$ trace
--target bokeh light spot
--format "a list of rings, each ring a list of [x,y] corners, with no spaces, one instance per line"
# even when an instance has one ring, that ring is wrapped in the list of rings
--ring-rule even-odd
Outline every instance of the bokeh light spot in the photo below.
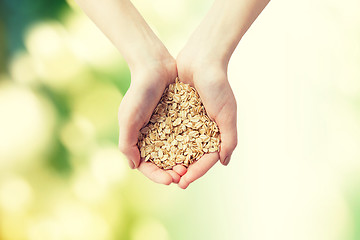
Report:
[[[25,163],[21,160],[29,160],[41,152],[47,144],[51,135],[54,121],[54,116],[51,109],[44,100],[40,98],[33,92],[24,88],[22,88],[12,84],[0,85],[0,111],[1,115],[0,120],[0,171],[7,167],[14,166],[20,163]]]
[[[91,159],[91,171],[95,178],[100,184],[107,185],[112,183],[116,183],[120,181],[124,178],[126,172],[125,169],[125,159],[116,146],[111,147],[107,147],[99,150],[95,153]]]
[[[28,54],[24,52],[20,52],[14,56],[10,64],[10,71],[12,79],[17,82],[22,84],[31,85],[37,82],[37,77],[35,69],[36,64],[35,63],[33,58]]]
[[[77,173],[75,178],[73,184],[72,188],[76,196],[81,200],[90,203],[97,203],[107,197],[108,189],[103,186],[104,185],[99,184],[92,174],[88,171],[79,171],[79,173]]]
[[[30,28],[26,36],[25,44],[30,54],[34,60],[36,73],[44,83],[55,89],[63,89],[70,86],[74,82],[74,78],[80,74],[83,67],[82,63],[74,54],[69,47],[68,34],[65,28],[59,22],[47,22],[35,25]]]
[[[93,147],[94,142],[95,130],[93,125],[88,119],[81,116],[75,115],[72,119],[65,124],[60,133],[60,137],[62,142],[72,153],[77,154],[83,154]]]
[[[25,207],[29,205],[33,197],[33,192],[31,186],[23,179],[19,177],[15,176],[5,179],[0,185],[0,200],[1,208],[6,211],[11,212],[20,212],[24,211]]]

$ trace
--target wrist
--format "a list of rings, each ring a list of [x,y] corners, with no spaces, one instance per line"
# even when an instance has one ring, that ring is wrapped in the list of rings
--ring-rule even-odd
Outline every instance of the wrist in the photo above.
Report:
[[[130,69],[131,73],[131,79],[132,84],[140,86],[145,84],[156,85],[160,87],[165,87],[174,81],[177,76],[177,71],[176,62],[174,58],[170,54],[166,55],[165,54],[161,56],[150,57],[145,60],[144,58],[136,62],[131,65],[129,64]]]
[[[196,73],[204,71],[205,72],[214,71],[212,70],[227,72],[228,60],[221,51],[212,51],[211,47],[202,45],[201,47],[196,44],[188,43],[185,47],[179,54],[176,59],[179,75],[185,76],[192,79]]]
[[[149,65],[161,64],[162,62],[166,62],[174,58],[169,54],[169,53],[165,46],[157,39],[143,39],[140,41],[133,41],[126,47],[126,51],[122,53],[131,71]]]
[[[227,64],[223,62],[216,58],[203,58],[198,56],[185,55],[182,51],[177,58],[177,67],[178,75],[181,81],[189,82],[193,84],[196,89],[208,89],[209,91],[213,91],[208,87],[215,89],[220,89],[224,84],[228,84],[227,71]]]
[[[233,52],[233,47],[231,43],[224,41],[224,33],[218,31],[214,31],[211,26],[204,22],[192,35],[188,41],[185,46],[179,54],[177,60],[182,62],[182,58],[183,59],[190,63],[192,68],[200,68],[204,65],[211,65],[227,69],[228,64],[231,56]]]

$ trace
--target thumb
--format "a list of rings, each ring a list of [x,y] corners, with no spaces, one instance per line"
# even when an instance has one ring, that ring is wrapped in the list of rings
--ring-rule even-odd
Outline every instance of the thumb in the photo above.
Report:
[[[129,90],[123,99],[120,105],[118,117],[119,121],[119,148],[122,153],[126,156],[129,162],[129,166],[133,169],[138,167],[140,163],[140,155],[139,150],[137,146],[139,130],[143,126],[144,122],[144,118],[138,106],[140,106],[137,98],[134,96],[133,91]]]
[[[219,115],[216,120],[219,127],[221,140],[220,151],[219,156],[220,154],[220,162],[225,166],[229,164],[230,158],[233,152],[237,145],[237,140],[236,111],[236,102],[234,107],[233,104],[227,104],[223,107],[222,112],[223,114]]]
[[[119,148],[122,153],[126,156],[129,162],[129,166],[133,169],[138,167],[140,163],[140,155],[139,150],[137,146],[137,139],[138,131],[136,127],[131,125],[133,124],[129,121],[123,120],[119,122]]]

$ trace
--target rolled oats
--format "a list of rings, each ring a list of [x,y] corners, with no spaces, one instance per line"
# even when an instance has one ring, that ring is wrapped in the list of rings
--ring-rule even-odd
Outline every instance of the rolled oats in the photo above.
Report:
[[[169,85],[165,90],[158,104],[154,110],[149,123],[140,130],[138,140],[138,147],[140,151],[140,155],[145,161],[149,161],[155,164],[160,168],[165,169],[172,169],[175,165],[180,164],[187,167],[206,153],[219,151],[220,141],[220,136],[217,124],[208,117],[197,91],[189,85],[181,82],[177,78],[175,83]]]

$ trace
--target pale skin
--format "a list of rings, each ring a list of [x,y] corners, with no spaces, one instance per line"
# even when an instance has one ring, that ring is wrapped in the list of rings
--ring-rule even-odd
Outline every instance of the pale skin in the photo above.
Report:
[[[237,144],[237,133],[236,120],[237,112],[236,101],[227,77],[227,67],[232,54],[240,40],[257,17],[269,2],[269,0],[215,0],[212,7],[190,38],[175,60],[169,53],[167,49],[153,32],[139,13],[129,0],[105,0],[100,2],[96,0],[76,0],[85,13],[90,17],[119,50],[128,64],[131,72],[131,85],[120,105],[119,112],[119,147],[129,161],[129,167],[137,169],[154,182],[168,185],[172,183],[177,183],[179,187],[185,189],[193,182],[201,177],[219,160],[224,166],[228,165],[232,154]],[[220,152],[206,154],[188,168],[178,165],[171,170],[163,170],[151,163],[142,161],[136,144],[139,130],[148,122],[155,107],[159,101],[166,86],[175,81],[177,75],[182,82],[188,83],[196,88],[210,117],[218,124],[221,136],[221,145]]]

